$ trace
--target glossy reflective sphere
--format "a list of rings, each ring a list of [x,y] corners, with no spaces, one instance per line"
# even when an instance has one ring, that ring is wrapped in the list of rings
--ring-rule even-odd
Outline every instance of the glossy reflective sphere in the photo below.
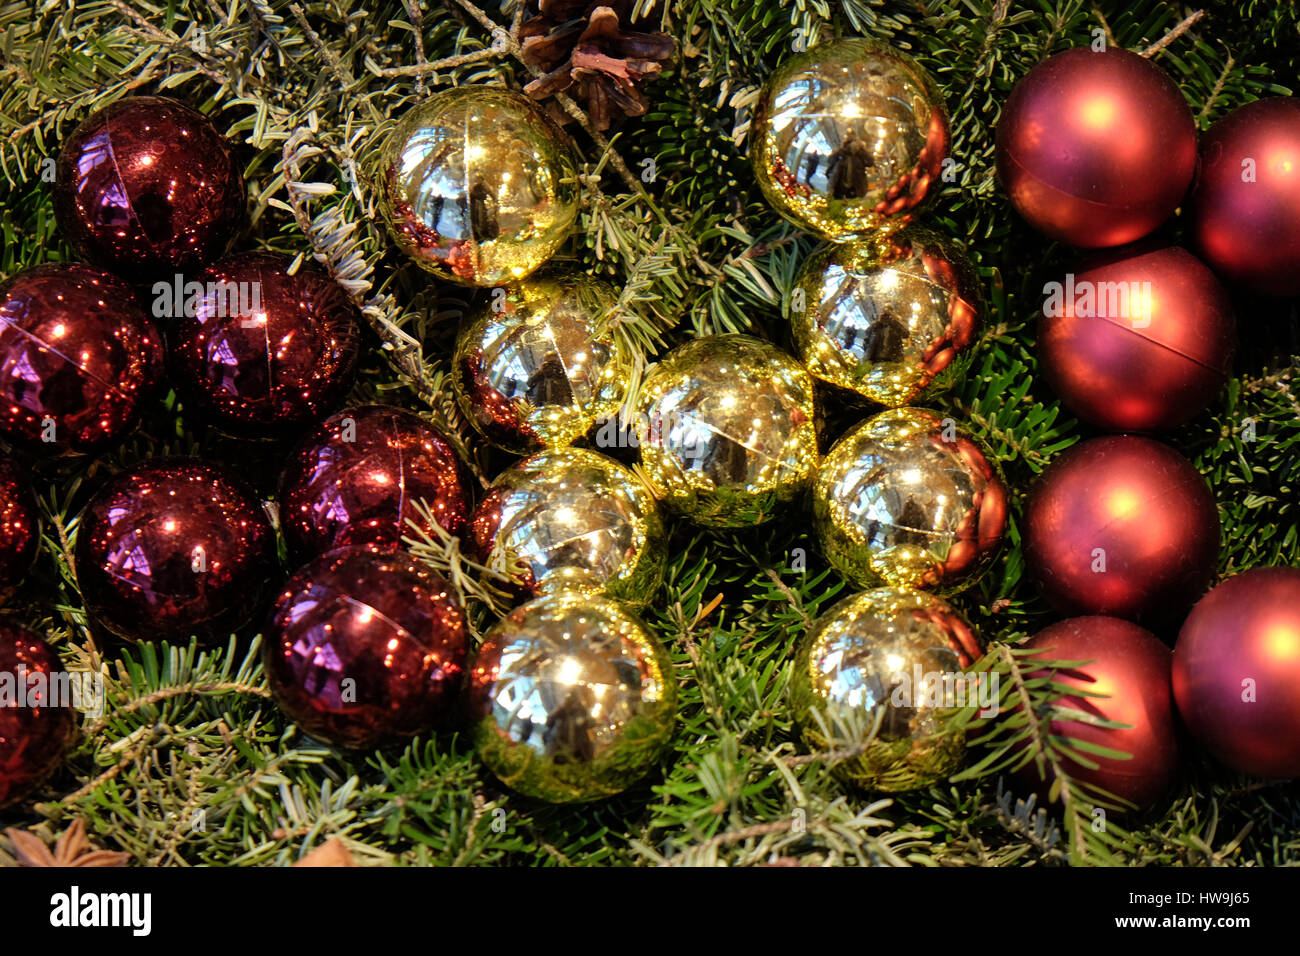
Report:
[[[58,656],[39,635],[20,627],[0,622],[0,673],[6,676],[6,693],[0,697],[0,809],[24,799],[57,768],[75,735],[78,722],[76,712],[68,706],[50,706],[51,675],[64,671]]]
[[[910,589],[876,588],[841,601],[819,618],[799,643],[791,686],[791,705],[807,746],[818,752],[856,749],[865,745],[864,753],[834,763],[832,769],[842,778],[871,789],[894,792],[927,786],[955,772],[965,754],[965,735],[945,726],[958,707],[979,702],[981,691],[974,676],[966,677],[983,652],[983,644],[958,612],[938,597]],[[878,716],[882,720],[875,737],[867,742]]]
[[[470,671],[470,702],[475,721],[475,739],[482,762],[506,785],[526,796],[555,803],[590,801],[618,793],[639,780],[661,759],[669,744],[676,715],[678,685],[665,647],[614,601],[568,593],[543,596],[511,612],[488,632]]]
[[[1196,166],[1196,126],[1185,98],[1170,77],[1144,57],[1113,46],[1097,53],[1088,46],[1070,49],[1044,60],[1018,82],[1008,99],[996,131],[997,171],[1011,203],[1032,227],[1050,237],[1088,248],[1117,246],[1147,236],[1173,213],[1190,185]]]
[[[367,546],[389,551],[401,546],[403,537],[417,534],[410,521],[436,541],[438,537],[415,506],[423,501],[439,525],[454,536],[463,532],[469,516],[471,493],[461,462],[441,432],[415,414],[392,406],[369,405],[349,407],[312,429],[292,453],[282,473],[279,490],[280,520],[290,550],[303,557],[346,546]]]
[[[65,142],[58,161],[54,208],[61,232],[79,254],[129,277],[160,276],[172,269],[189,269],[206,264],[224,253],[244,219],[245,188],[232,145],[205,116],[174,100],[143,96],[122,98],[88,117]]]
[[[444,579],[403,552],[378,552],[362,549],[344,549],[320,556],[292,577],[276,602],[264,645],[264,661],[278,706],[305,732],[328,743],[355,748],[368,748],[400,740],[429,729],[445,716],[460,687],[468,651],[464,617],[460,603]]]
[[[135,425],[144,402],[153,395],[164,370],[161,336],[138,305],[132,288],[108,273],[79,264],[48,264],[23,272],[0,286],[0,432],[7,439],[40,454],[81,454],[95,451],[121,438]]]
[[[567,137],[527,97],[500,87],[473,86],[436,92],[406,114],[391,135],[380,158],[381,208],[396,244],[418,264],[442,278],[469,285],[489,286],[520,280],[546,262],[566,238],[578,212],[577,162]]]
[[[1007,519],[1007,492],[986,450],[972,438],[929,409],[906,408],[883,412],[863,422],[840,439],[825,457],[813,485],[814,524],[826,559],[847,578],[862,586],[926,587],[948,594],[969,585],[988,565],[1001,542]]]
[[[1045,599],[1064,614],[1100,614],[1159,624],[1176,619],[1206,589],[1214,573],[1220,538],[1218,511],[1212,491],[1191,463],[1167,446],[1143,437],[1101,437],[1077,444],[1053,460],[1029,493],[1022,529],[1027,569]]]
[[[653,492],[667,506],[704,526],[743,527],[768,521],[779,507],[793,501],[807,489],[817,462],[813,381],[806,371],[785,353],[753,337],[733,334],[702,337],[672,350],[646,373],[635,407],[642,469]]]
[[[1263,294],[1290,296],[1300,294],[1300,97],[1277,97],[1249,103],[1232,111],[1208,130],[1202,139],[1200,172],[1191,199],[1192,231],[1202,256],[1226,280]]]
[[[803,308],[791,308],[791,323],[799,352],[810,372],[819,379],[853,391],[886,406],[901,406],[946,387],[967,367],[980,330],[982,306],[978,281],[963,256],[948,242],[928,231],[910,227],[890,238],[825,246],[807,260],[796,288]]]
[[[877,42],[856,38],[833,41],[792,57],[773,73],[761,92],[751,123],[751,158],[759,186],[774,209],[798,225],[837,242],[903,226],[935,186],[950,144],[949,128],[940,93],[926,72],[907,55]]]
[[[1205,409],[1220,391],[1229,374],[1236,343],[1236,330],[1231,301],[1211,270],[1178,246],[1131,252],[1122,250],[1097,258],[1090,266],[1055,283],[1045,301],[1036,347],[1044,377],[1066,405],[1084,422],[1115,431],[1159,431],[1176,427]]]
[[[192,309],[180,310],[179,295],[173,295],[172,342],[173,373],[181,395],[225,429],[239,433],[275,433],[316,421],[335,407],[350,389],[359,352],[361,331],[359,311],[323,268],[304,261],[292,276],[287,272],[293,257],[264,253],[246,253],[227,258],[199,274],[197,281],[205,288]],[[165,282],[154,288],[155,293],[172,285]]]
[[[472,523],[473,549],[486,566],[508,573],[519,564],[523,570],[512,574],[517,588],[531,595],[567,589],[590,595],[601,594],[632,604],[644,604],[659,588],[667,555],[665,534],[653,495],[636,473],[609,457],[582,449],[553,449],[536,454],[500,474],[476,510]]]
[[[1221,762],[1243,772],[1276,779],[1300,778],[1300,568],[1256,568],[1225,580],[1197,603],[1181,628],[1173,654],[1173,690],[1182,719],[1195,740]]]
[[[1178,736],[1170,684],[1171,656],[1169,648],[1149,632],[1129,622],[1109,617],[1079,617],[1054,624],[1023,643],[1021,647],[1037,649],[1037,659],[1090,662],[1070,670],[1032,670],[1028,679],[1048,679],[1100,696],[1066,695],[1058,699],[1057,706],[1130,726],[1113,728],[1101,727],[1079,720],[1052,720],[1051,734],[1130,754],[1132,759],[1121,759],[1085,752],[1086,759],[1098,765],[1091,768],[1066,755],[1063,769],[1092,796],[1097,796],[1096,787],[1141,809],[1151,805],[1169,789],[1179,769]],[[1022,789],[1036,791],[1046,800],[1053,774],[1031,762],[1014,775]],[[1034,665],[1033,657],[1023,661],[1027,671]]]
[[[602,323],[618,299],[608,284],[588,277],[547,275],[529,279],[505,290],[505,295],[466,321],[457,338],[452,383],[464,415],[493,444],[519,454],[571,443],[598,423],[613,417],[624,402],[633,360],[627,348]]]
[[[0,603],[7,601],[33,564],[38,550],[40,538],[40,523],[38,505],[27,476],[12,458],[0,455]]]
[[[77,579],[89,613],[110,632],[129,640],[185,640],[192,635],[224,637],[244,623],[256,610],[258,596],[275,569],[274,533],[259,502],[226,467],[193,459],[165,458],[149,460],[110,479],[90,500],[82,515],[75,548]]]

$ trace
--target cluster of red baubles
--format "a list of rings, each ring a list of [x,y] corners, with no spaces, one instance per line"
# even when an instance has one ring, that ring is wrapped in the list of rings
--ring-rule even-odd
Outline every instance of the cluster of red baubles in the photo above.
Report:
[[[1037,355],[1046,381],[1080,420],[1103,431],[1130,433],[1084,440],[1051,463],[1028,496],[1024,526],[1026,568],[1046,600],[1067,618],[1027,641],[1045,660],[1093,662],[1054,677],[1089,694],[1063,698],[1060,705],[1131,725],[1123,730],[1063,719],[1052,722],[1052,732],[1130,754],[1131,760],[1090,757],[1096,766],[1070,764],[1075,779],[1145,807],[1166,791],[1178,768],[1178,714],[1193,737],[1219,759],[1236,769],[1271,777],[1300,777],[1300,569],[1260,569],[1230,578],[1189,609],[1214,580],[1221,536],[1215,496],[1195,468],[1174,450],[1141,434],[1173,429],[1210,405],[1229,375],[1236,340],[1232,304],[1217,276],[1248,292],[1271,296],[1300,294],[1300,101],[1290,97],[1259,101],[1234,111],[1207,131],[1198,149],[1195,123],[1179,88],[1149,60],[1122,50],[1077,48],[1048,58],[1013,89],[997,131],[998,172],[1014,207],[1039,233],[1091,251],[1077,271],[1045,286]],[[1190,230],[1201,260],[1180,247],[1147,239],[1189,197]],[[1178,638],[1173,652],[1147,628]],[[1040,778],[1031,766],[1022,773],[1033,786]]]

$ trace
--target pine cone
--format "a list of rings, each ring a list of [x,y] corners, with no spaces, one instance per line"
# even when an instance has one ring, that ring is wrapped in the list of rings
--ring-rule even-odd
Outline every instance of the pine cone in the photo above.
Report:
[[[662,32],[636,32],[633,27],[648,26],[653,14],[633,20],[634,0],[529,0],[529,15],[522,24],[522,59],[547,73],[525,86],[525,92],[539,103],[564,90],[585,106],[595,128],[605,131],[618,113],[628,116],[642,116],[651,104],[637,85],[661,72],[665,61],[671,57],[676,47],[675,39]],[[547,111],[562,124],[572,119],[554,101],[547,103]]]

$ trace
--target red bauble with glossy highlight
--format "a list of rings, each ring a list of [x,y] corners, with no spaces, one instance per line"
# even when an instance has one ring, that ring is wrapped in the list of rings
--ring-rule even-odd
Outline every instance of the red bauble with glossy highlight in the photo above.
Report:
[[[1083,270],[1049,285],[1039,326],[1037,351],[1044,377],[1066,405],[1083,421],[1108,430],[1148,432],[1175,428],[1207,407],[1227,380],[1236,344],[1236,326],[1229,297],[1209,268],[1180,247],[1122,250],[1093,257]]]
[[[463,464],[440,431],[413,413],[392,406],[370,405],[347,408],[311,430],[291,455],[281,477],[279,497],[281,525],[293,552],[305,556],[348,545],[392,550],[401,546],[403,536],[414,534],[408,518],[437,539],[414,505],[423,499],[440,526],[453,535],[461,534],[468,520],[472,500]]]
[[[56,653],[41,637],[30,631],[7,623],[0,623],[0,672],[12,680],[13,699],[0,699],[0,809],[23,800],[59,766],[76,732],[77,714],[68,706],[50,706],[50,676],[64,670]],[[26,682],[21,690],[17,683],[21,680]]]
[[[314,560],[292,577],[277,601],[266,636],[264,656],[271,687],[283,712],[307,733],[330,744],[366,749],[405,738],[428,729],[447,715],[462,682],[468,649],[463,611],[446,581],[404,552],[380,552],[355,548],[330,552]]]
[[[1190,202],[1193,236],[1204,259],[1228,281],[1259,293],[1277,296],[1300,295],[1300,97],[1278,97],[1252,102],[1236,109],[1210,127],[1202,139],[1200,172]]]
[[[1130,760],[1087,754],[1098,766],[1092,769],[1067,757],[1063,768],[1072,779],[1115,795],[1143,810],[1167,792],[1179,768],[1179,746],[1170,679],[1172,651],[1151,633],[1127,621],[1109,617],[1089,616],[1065,620],[1047,628],[1020,645],[1038,651],[1035,656],[1048,660],[1092,662],[1066,671],[1035,670],[1028,678],[1047,678],[1105,698],[1071,694],[1058,699],[1058,705],[1131,726],[1124,728],[1107,728],[1076,720],[1052,721],[1052,734],[1073,738],[1132,755]],[[1017,780],[1028,789],[1045,792],[1052,781],[1044,780],[1032,762],[1017,773]],[[1034,667],[1031,659],[1021,661],[1026,670]]]
[[[194,305],[177,316],[171,341],[173,373],[183,400],[195,406],[223,429],[238,434],[276,434],[316,421],[334,409],[351,388],[360,347],[360,314],[341,287],[321,267],[306,261],[290,276],[291,256],[266,253],[247,253],[228,258],[201,272],[197,280],[205,290]],[[180,306],[178,290],[171,290],[172,307]]]
[[[39,545],[40,529],[38,504],[25,472],[10,458],[0,455],[0,605],[8,600],[34,562]]]
[[[1111,247],[1134,241],[1151,233],[1173,213],[1193,180],[1197,157],[1196,129],[1192,114],[1180,90],[1164,72],[1142,56],[1113,47],[1100,52],[1082,46],[1055,55],[1038,64],[1013,88],[996,129],[996,158],[999,177],[1014,207],[1032,227],[1046,235],[1082,248]]]
[[[1249,570],[1222,582],[1196,605],[1182,626],[1174,651],[1173,686],[1178,709],[1191,735],[1217,759],[1240,771],[1268,778],[1287,779],[1300,777],[1300,568],[1280,567]]]
[[[161,336],[139,306],[132,288],[109,273],[80,264],[48,264],[25,271],[0,286],[0,435],[41,455],[91,453],[119,439],[135,426],[144,403],[153,395],[164,371]]]
[[[109,480],[91,499],[82,514],[75,549],[77,579],[89,614],[106,629],[127,640],[187,640],[191,635],[224,637],[248,620],[256,610],[259,595],[275,570],[274,534],[259,500],[225,467],[193,459],[166,458],[150,460]]]
[[[1204,479],[1188,461],[1166,445],[1142,437],[1116,436],[1091,439],[1068,449],[1049,465],[1029,493],[1023,527],[1026,568],[1046,600],[1063,613],[1108,615],[1160,625],[1173,621],[1208,587],[1214,573],[1221,535],[1216,501]]]
[[[223,254],[244,219],[245,188],[232,145],[205,116],[172,99],[148,96],[122,98],[91,115],[74,130],[64,144],[57,163],[54,212],[62,233],[80,255],[130,278],[143,278],[204,265]]]

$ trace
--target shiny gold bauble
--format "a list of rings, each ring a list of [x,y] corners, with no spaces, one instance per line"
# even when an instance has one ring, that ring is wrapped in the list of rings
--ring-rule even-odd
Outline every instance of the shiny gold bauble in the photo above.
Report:
[[[437,92],[407,112],[385,144],[379,159],[380,209],[398,246],[424,268],[445,279],[467,285],[487,286],[516,281],[528,275],[553,255],[568,234],[578,214],[577,161],[566,135],[526,96],[503,88],[475,86]]]
[[[618,296],[608,284],[586,276],[542,274],[497,291],[486,306],[466,320],[458,335],[453,364],[452,384],[465,417],[493,444],[521,455],[546,447],[565,446],[586,433],[592,426],[615,415],[624,402],[634,360],[620,338],[600,328],[603,317],[615,307]]]
[[[486,635],[470,673],[470,702],[475,722],[474,739],[483,762],[505,785],[526,796],[555,803],[588,801],[616,794],[642,778],[662,757],[671,739],[677,707],[677,684],[665,646],[621,606],[609,599],[562,592],[540,597],[505,616]]]
[[[643,472],[652,490],[667,506],[702,525],[722,527],[750,526],[770,519],[778,507],[791,501],[807,489],[817,462],[813,380],[795,360],[769,344],[742,334],[706,336],[672,350],[646,374],[635,406]]]
[[[796,224],[838,242],[900,227],[910,221],[916,208],[937,185],[950,140],[948,122],[938,90],[926,72],[909,57],[885,45],[867,39],[841,39],[794,56],[773,73],[762,90],[751,123],[751,158],[759,185],[772,207]]]
[[[965,259],[952,243],[913,225],[892,237],[824,246],[807,260],[793,294],[790,314],[795,341],[806,366],[815,377],[890,407],[903,406],[946,387],[968,367],[980,328],[982,307],[978,281]]]
[[[835,444],[824,458],[813,485],[813,522],[827,560],[846,577],[860,586],[924,587],[951,594],[972,582],[991,560],[1003,537],[1007,515],[1007,492],[987,452],[951,419],[927,409],[904,408],[880,413],[855,427]]]
[[[606,456],[582,448],[547,449],[514,465],[497,477],[475,512],[472,523],[473,549],[485,566],[508,573],[519,590],[534,595],[570,589],[588,595],[602,594],[631,604],[642,605],[659,589],[667,556],[664,530],[653,495],[634,471]]]
[[[814,623],[798,646],[791,686],[792,709],[808,747],[824,754],[852,754],[831,761],[833,771],[844,779],[870,789],[895,792],[927,786],[955,772],[966,751],[964,733],[949,723],[960,707],[997,703],[972,673],[973,664],[983,655],[983,644],[958,612],[937,596],[910,589],[878,587],[839,602]]]

